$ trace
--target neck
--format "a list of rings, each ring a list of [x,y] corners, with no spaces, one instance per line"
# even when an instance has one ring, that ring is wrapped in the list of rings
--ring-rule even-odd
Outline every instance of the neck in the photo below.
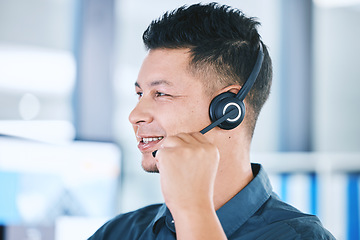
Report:
[[[246,185],[250,183],[253,178],[249,154],[250,144],[245,148],[243,144],[241,149],[234,150],[234,142],[224,145],[228,147],[223,149],[219,149],[220,153],[220,161],[215,184],[214,195],[214,204],[216,211],[220,208],[227,202],[243,189]]]

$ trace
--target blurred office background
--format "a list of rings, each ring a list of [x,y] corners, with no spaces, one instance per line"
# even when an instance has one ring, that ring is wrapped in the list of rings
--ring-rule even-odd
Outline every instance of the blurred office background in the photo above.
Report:
[[[143,172],[135,138],[127,118],[137,99],[134,93],[134,85],[141,62],[146,54],[141,37],[148,24],[166,11],[198,1],[164,0],[141,1],[129,0],[0,0],[0,239],[13,240],[68,239],[85,239],[107,220],[119,213],[136,209],[147,204],[162,202],[162,197],[157,175]],[[248,16],[257,16],[262,25],[259,30],[273,60],[274,74],[272,93],[260,116],[253,142],[252,161],[262,163],[268,171],[275,190],[281,198],[306,212],[316,214],[337,239],[360,239],[359,181],[360,171],[360,67],[358,57],[360,53],[360,27],[360,0],[224,0],[218,2],[242,9]]]

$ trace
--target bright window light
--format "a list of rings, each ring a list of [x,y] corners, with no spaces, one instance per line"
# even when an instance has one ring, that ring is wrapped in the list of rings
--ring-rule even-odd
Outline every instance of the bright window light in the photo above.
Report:
[[[314,0],[314,3],[319,6],[322,7],[344,7],[360,5],[360,0]]]
[[[4,89],[25,91],[30,92],[37,92],[51,94],[66,94],[70,92],[74,85],[76,73],[75,61],[72,53],[68,51],[57,50],[51,49],[30,47],[10,45],[0,45],[0,88]]]

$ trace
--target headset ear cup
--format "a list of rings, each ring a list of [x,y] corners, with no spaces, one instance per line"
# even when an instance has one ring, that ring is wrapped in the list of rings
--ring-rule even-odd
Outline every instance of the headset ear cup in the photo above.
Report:
[[[215,97],[212,101],[209,108],[209,113],[211,121],[213,122],[220,118],[228,112],[232,110],[233,109],[237,109],[237,115],[234,117],[229,118],[223,122],[218,125],[220,128],[228,130],[232,129],[236,127],[243,121],[245,114],[245,106],[243,102],[237,98],[236,99],[236,94],[229,92],[225,92]]]

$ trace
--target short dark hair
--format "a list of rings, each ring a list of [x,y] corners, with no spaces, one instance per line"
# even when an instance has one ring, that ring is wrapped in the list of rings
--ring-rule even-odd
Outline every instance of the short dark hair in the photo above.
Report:
[[[198,4],[187,6],[183,6],[171,12],[167,12],[161,17],[150,24],[143,34],[143,40],[145,45],[148,50],[163,48],[173,49],[186,48],[190,49],[191,57],[190,68],[197,72],[208,72],[209,69],[218,76],[219,82],[222,86],[228,86],[234,84],[238,84],[243,85],[253,69],[261,42],[257,27],[260,23],[254,18],[248,17],[238,9],[235,9],[225,5],[220,5],[216,3],[204,4]],[[250,122],[251,133],[252,135],[260,111],[269,96],[272,79],[272,63],[266,46],[263,43],[264,59],[261,70],[253,86],[248,95],[245,99],[247,107],[247,116],[252,118]],[[214,86],[218,83],[206,83],[210,85]],[[250,117],[249,110],[251,111]]]

